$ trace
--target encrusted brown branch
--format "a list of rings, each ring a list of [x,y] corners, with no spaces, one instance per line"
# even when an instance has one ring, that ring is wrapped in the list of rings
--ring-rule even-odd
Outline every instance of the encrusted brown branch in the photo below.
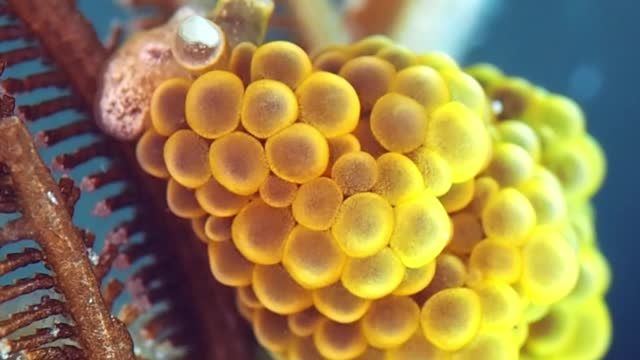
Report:
[[[86,247],[73,224],[59,188],[42,162],[32,141],[30,133],[18,117],[14,116],[0,119],[0,157],[0,161],[8,166],[21,207],[22,215],[36,232],[36,236],[46,256],[47,262],[56,275],[56,282],[65,297],[67,307],[77,327],[77,337],[89,359],[109,359],[118,360],[133,359],[132,344],[126,328],[123,324],[113,318],[106,308],[90,263],[86,255]]]
[[[28,226],[28,221],[23,218],[18,218],[7,223],[2,227],[0,227],[0,246],[4,244],[31,238],[35,235],[33,229]],[[13,212],[17,211],[17,205],[14,210]]]
[[[27,352],[26,355],[28,360],[58,360],[62,359],[69,360],[83,360],[84,356],[82,350],[75,347],[66,345],[67,346],[56,347],[52,347],[44,348]]]
[[[4,303],[10,300],[33,292],[37,290],[48,289],[55,287],[55,282],[54,278],[46,274],[38,273],[30,278],[23,278],[15,280],[13,284],[7,285],[0,287],[0,303]]]
[[[64,339],[71,338],[77,335],[76,333],[76,329],[70,325],[62,323],[53,325],[53,329],[45,328],[38,329],[34,334],[23,336],[17,339],[9,340],[5,340],[7,345],[15,352],[26,351],[30,351],[30,349],[36,349],[44,345],[60,339]],[[86,359],[86,353],[81,358]],[[62,358],[66,360],[68,358]]]
[[[14,270],[43,260],[44,256],[40,250],[32,248],[25,248],[22,252],[18,253],[8,254],[4,261],[0,262],[0,276],[4,275]]]
[[[30,306],[24,311],[12,314],[9,318],[3,321],[0,321],[0,338],[5,337],[23,327],[25,327],[33,323],[38,320],[44,319],[53,315],[61,314],[66,310],[64,302],[47,297],[43,297],[40,303]]]

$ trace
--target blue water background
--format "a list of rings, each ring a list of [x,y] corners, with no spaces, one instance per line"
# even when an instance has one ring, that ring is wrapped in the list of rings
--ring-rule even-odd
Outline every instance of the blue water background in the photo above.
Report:
[[[640,240],[638,236],[640,209],[640,114],[640,92],[633,86],[640,85],[640,39],[639,19],[640,3],[636,0],[552,0],[506,1],[498,1],[498,11],[483,32],[479,33],[467,55],[461,61],[465,64],[480,62],[492,62],[510,74],[524,77],[552,91],[569,95],[580,103],[588,117],[588,129],[602,144],[608,159],[608,174],[603,188],[596,198],[598,236],[603,251],[611,263],[614,279],[608,298],[614,323],[614,340],[608,359],[640,359],[637,333],[640,322]],[[79,5],[94,22],[101,35],[105,38],[113,18],[125,19],[131,15],[117,9],[107,0],[78,0]]]

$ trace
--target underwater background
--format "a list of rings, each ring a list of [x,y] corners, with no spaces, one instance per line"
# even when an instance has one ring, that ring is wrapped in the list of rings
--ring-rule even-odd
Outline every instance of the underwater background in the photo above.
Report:
[[[613,280],[608,299],[614,327],[613,343],[607,359],[637,359],[640,355],[636,333],[640,318],[640,244],[637,239],[636,223],[640,208],[640,171],[639,116],[640,94],[635,87],[640,81],[640,50],[637,39],[640,34],[637,15],[640,10],[640,2],[633,0],[560,0],[516,1],[492,0],[490,11],[483,15],[487,18],[456,55],[456,60],[465,65],[481,62],[493,63],[510,75],[521,76],[554,92],[564,94],[576,100],[582,107],[588,119],[587,129],[602,145],[607,156],[608,168],[605,184],[595,199],[597,214],[597,230],[600,247],[611,264]],[[103,39],[107,38],[114,20],[127,21],[133,15],[117,8],[109,0],[78,0],[78,5],[92,21]],[[76,213],[90,212],[79,207]],[[429,34],[423,34],[427,42]]]

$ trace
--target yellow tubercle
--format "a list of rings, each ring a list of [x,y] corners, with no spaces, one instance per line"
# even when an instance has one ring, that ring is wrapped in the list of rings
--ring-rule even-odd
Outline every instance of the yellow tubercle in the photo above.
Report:
[[[363,112],[370,111],[378,99],[388,92],[396,71],[393,65],[382,59],[372,56],[363,56],[354,58],[346,62],[339,70],[339,75],[345,79],[352,85],[356,92]]]
[[[331,230],[341,248],[348,256],[361,258],[374,255],[384,248],[388,243],[393,230],[393,209],[382,197],[373,193],[366,192],[356,194],[346,199],[339,208],[336,218]]]
[[[320,313],[333,321],[341,323],[351,323],[356,321],[366,314],[372,302],[370,300],[359,297],[355,295],[347,289],[339,282],[338,282],[323,288],[314,290],[313,297],[314,306]]]
[[[524,293],[534,304],[550,304],[558,301],[568,295],[577,282],[579,272],[578,261],[575,252],[557,231],[550,229],[538,229],[527,240],[522,250],[522,256],[523,270],[521,284]]]
[[[312,299],[311,294],[298,284],[280,264],[274,265],[255,265],[251,281],[256,296],[265,307],[275,313],[285,315],[293,314],[308,308],[312,305]],[[288,329],[286,318],[284,318],[285,326]]]
[[[450,100],[451,96],[446,83],[439,73],[431,67],[418,65],[409,67],[397,73],[391,84],[391,91],[399,93],[409,97],[421,104],[425,109],[429,113]]]
[[[349,359],[360,355],[366,351],[367,343],[357,323],[343,324],[324,319],[313,336],[314,343],[320,354],[329,359]]]
[[[201,136],[208,139],[216,139],[235,130],[240,121],[240,113],[244,89],[242,81],[236,74],[217,70],[206,73],[195,80],[189,89],[186,98],[186,121],[190,128]]]
[[[376,184],[378,177],[378,167],[375,159],[369,153],[357,151],[348,153],[339,158],[332,167],[331,176],[344,194],[348,196],[353,195],[357,193],[369,191]]]
[[[433,261],[443,250],[451,238],[452,228],[450,219],[445,209],[437,199],[428,193],[423,194],[396,206],[394,210],[395,214],[394,228],[389,245],[407,268],[419,268]]]
[[[398,153],[388,152],[377,158],[378,177],[372,191],[380,195],[391,205],[396,205],[402,202],[414,198],[420,194],[424,187],[424,181],[418,168],[408,157]]]
[[[235,218],[232,225],[232,240],[242,254],[251,261],[264,265],[276,264],[281,261],[284,244],[295,224],[290,208],[275,208],[271,207],[262,201],[255,199],[243,208]]]
[[[518,248],[513,244],[503,242],[493,239],[485,239],[476,244],[471,251],[468,268],[475,281],[496,281],[511,284],[515,283],[520,277],[522,273],[522,256]]]
[[[168,178],[170,175],[166,165],[163,153],[167,138],[159,134],[150,128],[141,136],[136,145],[136,150],[135,150],[137,162],[144,171],[152,176],[159,178]]]
[[[166,81],[156,88],[151,99],[150,114],[152,125],[158,134],[165,136],[169,136],[178,130],[186,126],[185,113],[185,105],[186,95],[191,85],[191,81],[183,78],[173,78]]]
[[[419,327],[420,309],[415,301],[407,297],[391,296],[382,299],[374,303],[362,320],[362,332],[370,345],[380,349],[386,349],[396,347],[407,341],[411,336]]]
[[[457,350],[468,344],[476,335],[480,329],[482,314],[481,302],[476,292],[470,289],[462,288],[455,288],[451,289],[445,289],[429,298],[422,308],[421,315],[421,323],[423,331],[427,339],[440,348],[447,351],[452,351]]]
[[[191,219],[197,218],[204,215],[205,211],[200,206],[197,201],[193,190],[185,187],[173,179],[170,179],[167,185],[166,197],[169,210],[177,216],[179,217]]]
[[[333,224],[343,200],[343,195],[341,190],[334,180],[324,177],[320,177],[301,185],[292,204],[292,212],[295,220],[300,224],[308,228],[315,230],[328,230]]]
[[[506,188],[501,190],[491,198],[485,207],[481,215],[483,227],[487,236],[517,244],[522,244],[526,237],[533,229],[536,224],[535,210],[527,198],[520,192],[511,188]]]
[[[297,88],[304,79],[311,74],[312,66],[310,59],[304,51],[296,45],[285,41],[274,41],[258,47],[253,56],[251,64],[251,78],[253,82],[262,79],[269,79],[281,82],[293,89]]]
[[[228,190],[214,178],[210,178],[208,182],[196,189],[195,196],[198,203],[208,214],[219,217],[229,217],[237,214],[248,202],[249,198],[245,196],[239,195]]]
[[[163,156],[168,172],[173,179],[182,185],[189,188],[196,188],[205,184],[211,176],[208,166],[207,155],[209,145],[207,141],[191,130],[183,129],[176,132],[169,137],[166,141],[163,150]]]
[[[246,286],[251,284],[252,280],[252,274],[254,270],[255,264],[242,256],[232,242],[227,241],[221,242],[209,242],[208,249],[210,267],[217,280],[226,285],[231,286]]]
[[[300,109],[300,121],[311,125],[321,132],[324,137],[331,138],[347,134],[353,131],[357,125],[360,115],[360,103],[356,92],[348,81],[337,75],[326,72],[314,72],[301,83],[296,90],[296,94]]]
[[[212,215],[208,216],[204,225],[204,232],[206,237],[208,241],[230,241],[231,237],[231,230],[232,222],[233,218],[229,217],[219,217]]]
[[[388,93],[377,100],[372,109],[370,117],[370,124],[372,132],[377,141],[388,151],[403,153],[411,152],[423,144],[427,130],[427,114],[424,108],[416,101],[408,97],[395,93]]]
[[[299,284],[308,289],[318,288],[326,286],[338,281],[341,275],[343,267],[346,261],[346,256],[341,250],[330,232],[312,230],[298,224],[291,232],[284,246],[282,263],[289,273]]]
[[[404,278],[405,268],[400,260],[391,249],[386,247],[373,256],[362,258],[352,258],[347,260],[341,279],[344,286],[352,293],[357,296],[368,299],[379,299],[393,292],[400,284]]]
[[[259,187],[265,180],[269,174],[269,170],[263,146],[257,139],[243,132],[237,131],[224,136],[218,139],[211,144],[209,151],[209,159],[210,172],[217,181],[232,192],[239,195],[250,195],[258,191]]]
[[[265,149],[266,157],[272,172],[281,178],[291,182],[300,184],[309,181],[318,177],[324,173],[328,165],[329,157],[329,150],[327,141],[318,130],[307,124],[301,123],[295,123],[266,140]]]
[[[432,114],[428,125],[426,139],[424,145],[442,157],[450,166],[452,173],[452,179],[454,183],[466,181],[476,176],[483,167],[489,155],[491,145],[488,135],[480,117],[463,104],[456,102],[450,102],[436,109]]]
[[[255,137],[262,139],[267,138],[271,136],[295,122],[298,117],[298,105],[295,95],[291,89],[281,82],[266,79],[254,82],[247,87],[242,105],[241,116],[241,122],[244,129]]]

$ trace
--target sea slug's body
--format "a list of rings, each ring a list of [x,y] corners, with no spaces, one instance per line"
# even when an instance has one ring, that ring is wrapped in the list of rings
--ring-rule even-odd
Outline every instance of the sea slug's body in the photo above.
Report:
[[[212,274],[221,282],[237,288],[239,311],[250,321],[260,344],[281,359],[600,359],[607,350],[611,329],[604,297],[609,281],[608,267],[596,244],[590,199],[603,181],[605,163],[600,147],[586,131],[583,114],[574,102],[536,87],[523,80],[510,78],[486,64],[464,70],[442,53],[416,54],[378,35],[350,45],[329,48],[311,57],[293,43],[279,41],[257,46],[240,42],[211,71],[193,74],[193,79],[168,79],[156,88],[150,100],[150,126],[136,145],[140,166],[153,176],[168,179],[167,204],[177,216],[192,220],[194,231],[208,246]]]

